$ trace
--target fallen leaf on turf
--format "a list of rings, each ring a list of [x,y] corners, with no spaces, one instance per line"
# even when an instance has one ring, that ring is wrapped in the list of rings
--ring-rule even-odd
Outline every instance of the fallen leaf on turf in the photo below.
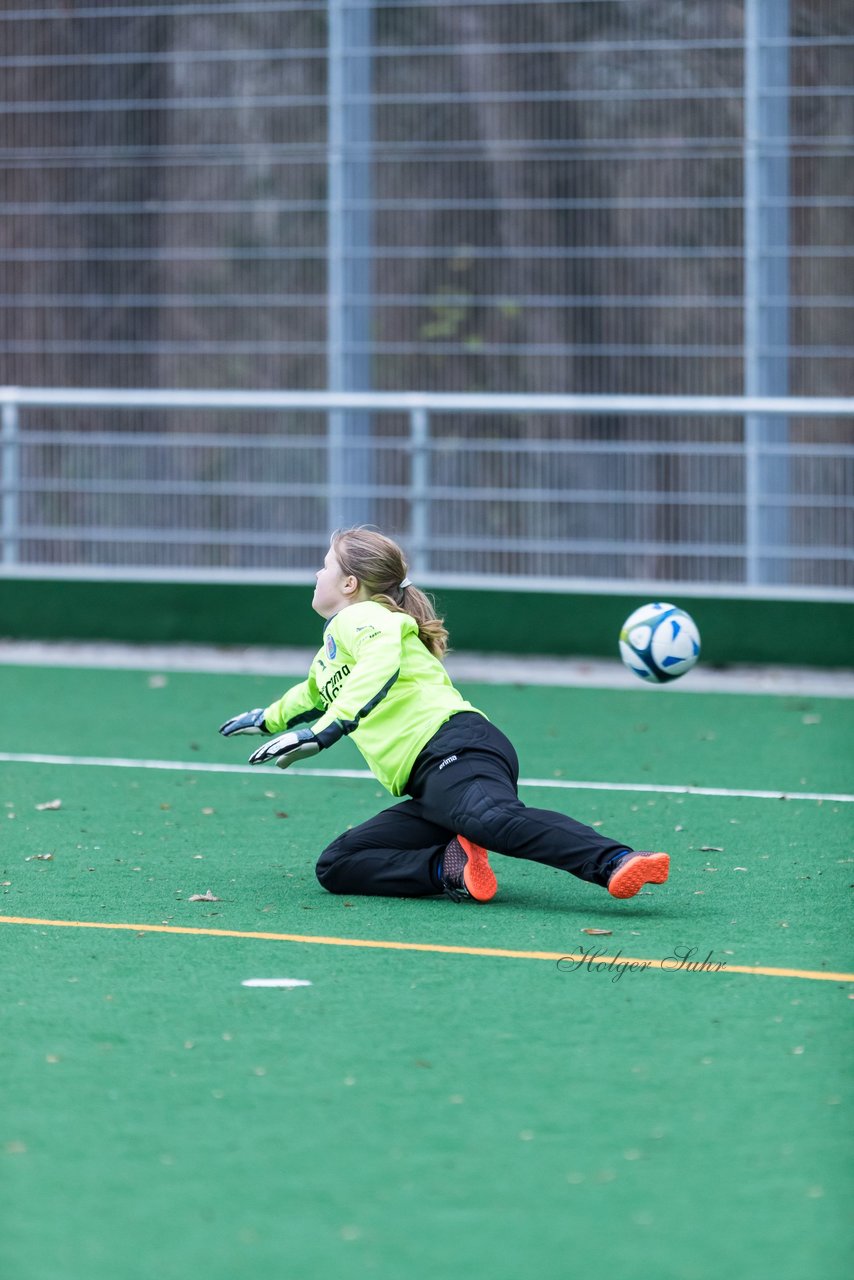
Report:
[[[589,935],[611,936],[613,931],[608,929],[592,928],[583,928],[581,931]]]
[[[54,856],[52,853],[45,853],[37,855],[32,855],[25,858],[26,861],[35,860],[52,861]]]
[[[276,811],[275,814],[276,817],[282,819],[287,819],[289,815],[287,812],[281,811]]]
[[[201,894],[191,895],[187,900],[191,902],[204,901],[217,901],[221,900],[216,896],[212,892],[209,888],[205,894]]]
[[[723,847],[713,846],[700,846],[698,851],[704,852],[708,852],[712,851],[716,852],[720,852],[724,851]]]
[[[62,803],[60,799],[55,799],[50,801],[38,804],[35,807],[37,811],[58,810],[60,809]]]

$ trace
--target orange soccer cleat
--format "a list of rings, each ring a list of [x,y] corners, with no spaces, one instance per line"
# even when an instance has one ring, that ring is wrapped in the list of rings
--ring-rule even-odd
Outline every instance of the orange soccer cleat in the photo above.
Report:
[[[663,852],[633,852],[628,852],[617,860],[615,868],[609,878],[607,887],[610,894],[616,898],[625,899],[635,896],[646,883],[662,884],[668,879],[670,856]]]
[[[495,875],[489,864],[487,850],[459,835],[447,844],[443,858],[441,879],[444,892],[457,902],[466,897],[480,902],[486,902],[494,897],[498,888]]]

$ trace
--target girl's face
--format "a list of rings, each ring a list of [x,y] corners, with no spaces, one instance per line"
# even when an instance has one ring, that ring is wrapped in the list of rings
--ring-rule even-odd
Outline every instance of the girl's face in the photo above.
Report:
[[[345,575],[331,546],[325,557],[323,566],[316,574],[316,584],[311,607],[321,616],[328,619],[344,607],[355,602],[359,596],[360,588],[358,580],[353,575]]]

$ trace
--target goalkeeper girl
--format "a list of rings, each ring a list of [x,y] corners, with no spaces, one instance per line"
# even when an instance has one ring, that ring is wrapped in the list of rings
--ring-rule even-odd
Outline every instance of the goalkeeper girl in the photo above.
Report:
[[[616,898],[631,898],[647,883],[664,883],[669,872],[668,854],[637,851],[561,813],[526,806],[518,797],[518,759],[509,739],[455,689],[441,661],[447,646],[447,633],[424,593],[410,583],[400,546],[377,532],[357,527],[334,534],[322,568],[317,573],[312,608],[326,620],[322,644],[306,679],[269,706],[233,716],[220,727],[224,736],[248,733],[274,735],[249,757],[252,765],[274,761],[281,769],[331,747],[345,735],[351,735],[375,777],[401,802],[337,837],[322,853],[316,867],[319,882],[332,893],[415,897],[441,894],[484,902],[495,896],[497,885],[487,850],[546,864],[606,888]]]

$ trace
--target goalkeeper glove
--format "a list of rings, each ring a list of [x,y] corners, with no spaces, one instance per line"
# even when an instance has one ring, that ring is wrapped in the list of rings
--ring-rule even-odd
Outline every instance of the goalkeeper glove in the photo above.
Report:
[[[274,759],[277,767],[285,769],[296,761],[315,755],[323,748],[321,742],[310,728],[303,727],[299,729],[285,732],[276,736],[255,751],[249,758],[249,763],[253,765],[266,763]]]
[[[238,734],[254,734],[269,733],[264,720],[265,709],[258,708],[232,717],[220,726],[219,731],[222,735],[227,736]]]

